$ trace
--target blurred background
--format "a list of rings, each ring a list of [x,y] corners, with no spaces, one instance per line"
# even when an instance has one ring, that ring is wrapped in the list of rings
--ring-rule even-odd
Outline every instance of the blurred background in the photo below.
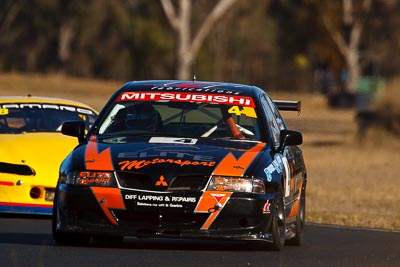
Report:
[[[191,78],[194,60],[196,76],[202,80],[221,80],[253,84],[274,90],[329,92],[349,85],[349,89],[369,90],[371,86],[380,89],[384,81],[398,75],[400,66],[400,33],[397,26],[400,21],[400,2],[395,0],[335,0],[331,1],[309,0],[274,0],[240,1],[236,0],[210,1],[193,0],[179,1],[113,0],[56,0],[1,0],[0,5],[0,71],[6,72],[61,73],[72,76],[119,80],[144,79]],[[186,62],[181,57],[188,58],[188,70],[180,70]]]
[[[194,75],[200,80],[219,80],[252,84],[271,90],[321,93],[328,96],[329,105],[366,107],[383,89],[387,81],[397,77],[400,67],[400,33],[397,29],[400,21],[400,2],[395,0],[261,0],[253,1],[224,0],[216,1],[184,0],[159,0],[155,1],[137,0],[56,0],[1,0],[0,5],[0,72],[46,73],[54,73],[77,77],[111,80],[172,79],[192,79]]]
[[[400,160],[399,148],[400,124],[400,42],[400,0],[224,0],[212,1],[196,0],[0,0],[0,95],[30,94],[68,97],[84,101],[99,109],[115,89],[127,81],[149,79],[190,79],[244,83],[259,86],[277,98],[301,98],[304,112],[300,118],[288,116],[289,125],[303,131],[305,156],[308,163],[310,181],[308,211],[308,221],[394,229],[400,229],[400,207],[394,203],[399,201],[396,163]],[[366,132],[370,127],[378,129],[372,134]]]

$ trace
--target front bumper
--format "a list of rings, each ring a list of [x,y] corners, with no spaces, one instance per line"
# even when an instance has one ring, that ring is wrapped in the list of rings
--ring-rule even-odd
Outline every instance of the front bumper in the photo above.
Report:
[[[36,182],[32,182],[30,177],[16,177],[12,175],[8,175],[2,174],[0,178],[0,213],[36,214],[39,215],[51,215],[52,211],[55,187],[44,184],[39,184]]]
[[[238,193],[231,193],[222,207],[212,206],[208,209],[201,209],[200,202],[205,200],[205,193],[201,192],[170,193],[144,192],[132,190],[119,190],[124,205],[113,209],[113,202],[105,196],[99,197],[94,195],[94,190],[88,187],[75,187],[62,184],[59,188],[56,207],[57,213],[57,224],[56,231],[63,232],[69,232],[84,233],[96,235],[106,235],[160,237],[211,239],[271,240],[270,228],[273,209],[268,209],[273,206],[274,194],[260,194]],[[220,198],[223,194],[213,194]]]

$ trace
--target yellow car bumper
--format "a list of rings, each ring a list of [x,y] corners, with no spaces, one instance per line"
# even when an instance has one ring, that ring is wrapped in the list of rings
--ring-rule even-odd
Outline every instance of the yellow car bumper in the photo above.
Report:
[[[51,215],[55,190],[54,186],[38,185],[30,183],[31,177],[15,177],[15,175],[1,175],[0,180],[0,212],[13,213],[36,214]]]

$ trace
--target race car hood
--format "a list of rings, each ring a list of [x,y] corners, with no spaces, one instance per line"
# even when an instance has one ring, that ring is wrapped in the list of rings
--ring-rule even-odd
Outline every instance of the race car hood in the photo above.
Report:
[[[80,154],[84,153],[84,162],[86,170],[114,170],[118,172],[132,172],[144,174],[149,177],[153,182],[160,181],[160,177],[167,182],[178,176],[208,176],[212,175],[233,176],[242,176],[255,164],[265,148],[265,143],[240,141],[229,141],[168,137],[136,137],[132,138],[128,137],[121,137],[110,139],[98,139],[90,141],[86,145],[79,147]]]
[[[54,184],[54,177],[57,177],[59,167],[61,162],[67,155],[77,144],[77,139],[63,135],[60,133],[25,133],[21,134],[0,134],[0,161],[1,165],[0,172],[7,172],[16,173],[20,172],[14,168],[23,168],[27,166],[32,170],[32,175],[40,176],[41,177],[50,175]]]

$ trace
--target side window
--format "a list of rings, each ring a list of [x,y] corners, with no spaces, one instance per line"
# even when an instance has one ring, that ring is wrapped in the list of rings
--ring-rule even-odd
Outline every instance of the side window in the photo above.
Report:
[[[272,140],[275,146],[275,147],[279,146],[279,142],[280,130],[279,125],[276,119],[275,118],[274,110],[269,104],[266,96],[262,94],[261,99],[262,105],[265,112],[266,112],[267,118],[268,127],[270,128],[271,135],[273,140]]]
[[[279,129],[280,130],[288,129],[278,109],[271,99],[267,96],[266,95],[266,99],[273,112],[274,116],[275,120],[276,119]]]

